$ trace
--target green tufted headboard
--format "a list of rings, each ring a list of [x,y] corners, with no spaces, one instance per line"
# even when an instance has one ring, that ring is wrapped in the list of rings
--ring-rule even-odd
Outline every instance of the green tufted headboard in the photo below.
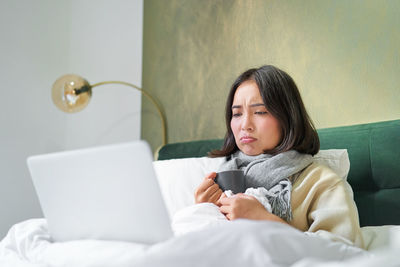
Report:
[[[348,181],[353,188],[355,201],[358,207],[361,226],[374,226],[391,224],[400,225],[400,120],[382,122],[356,125],[322,129],[318,129],[321,145],[321,149],[347,149],[350,161],[350,171],[348,177]],[[221,147],[223,140],[206,140],[168,144],[162,147],[158,153],[158,159],[162,160],[176,158],[199,157],[206,156],[209,151]]]

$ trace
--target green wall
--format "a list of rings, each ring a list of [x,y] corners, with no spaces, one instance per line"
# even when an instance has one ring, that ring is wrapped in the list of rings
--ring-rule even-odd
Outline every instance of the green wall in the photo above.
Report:
[[[275,1],[253,0],[144,0],[143,87],[151,93],[163,107],[167,121],[169,143],[174,142],[223,137],[225,132],[224,111],[225,101],[230,85],[239,74],[250,67],[258,67],[264,64],[273,64],[287,71],[296,81],[308,110],[317,128],[321,128],[395,119],[400,119],[400,1],[356,0]],[[161,125],[154,108],[143,98],[142,117],[142,137],[150,142],[154,150],[161,144]]]

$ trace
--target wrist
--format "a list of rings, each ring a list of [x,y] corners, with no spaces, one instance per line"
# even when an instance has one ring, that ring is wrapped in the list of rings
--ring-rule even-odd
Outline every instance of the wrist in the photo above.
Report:
[[[283,223],[288,224],[287,222],[278,216],[269,212],[265,210],[266,211],[259,215],[260,220],[265,220],[279,222]]]

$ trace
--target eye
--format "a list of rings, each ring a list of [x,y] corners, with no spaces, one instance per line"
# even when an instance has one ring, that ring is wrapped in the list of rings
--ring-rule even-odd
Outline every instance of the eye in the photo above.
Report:
[[[239,113],[234,113],[233,112],[232,117],[239,117],[243,114]]]
[[[264,115],[268,113],[265,111],[258,111],[254,113],[258,115]]]

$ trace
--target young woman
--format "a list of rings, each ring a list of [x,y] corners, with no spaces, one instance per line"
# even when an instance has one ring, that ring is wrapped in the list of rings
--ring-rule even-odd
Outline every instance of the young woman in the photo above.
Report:
[[[290,225],[302,231],[313,232],[319,235],[363,247],[363,242],[359,224],[357,208],[353,200],[351,187],[329,168],[313,162],[313,157],[319,150],[319,137],[307,113],[295,82],[286,72],[270,65],[246,71],[238,77],[232,86],[226,104],[226,121],[227,131],[222,149],[211,152],[211,157],[225,156],[227,160],[219,170],[241,169],[245,172],[246,185],[262,192],[269,206],[250,194],[236,194],[228,198],[214,181],[217,173],[208,174],[195,192],[195,203],[210,202],[216,204],[227,219],[232,220],[239,218],[276,221]]]

